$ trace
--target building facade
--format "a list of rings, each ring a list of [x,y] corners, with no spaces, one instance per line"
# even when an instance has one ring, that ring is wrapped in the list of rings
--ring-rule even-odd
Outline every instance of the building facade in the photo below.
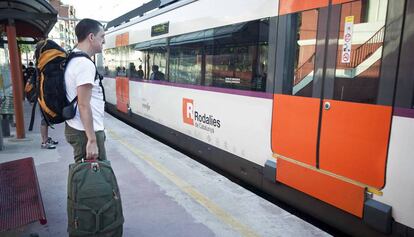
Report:
[[[75,29],[76,23],[76,10],[73,6],[69,5],[62,4],[61,0],[49,0],[50,4],[58,11],[58,20],[51,32],[49,34],[49,39],[51,39],[58,43],[63,49],[69,50],[73,48],[76,43]]]

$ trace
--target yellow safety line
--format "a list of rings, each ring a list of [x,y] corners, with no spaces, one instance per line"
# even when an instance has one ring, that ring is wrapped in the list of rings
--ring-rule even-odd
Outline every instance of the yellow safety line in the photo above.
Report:
[[[211,213],[218,217],[221,221],[227,224],[237,231],[243,236],[253,237],[254,236],[260,236],[252,230],[247,226],[241,223],[235,219],[232,215],[228,213],[216,204],[194,188],[189,184],[177,176],[161,164],[135,147],[125,141],[117,135],[113,130],[107,129],[108,133],[132,152],[146,162],[164,176],[176,185],[180,189],[191,197],[204,207]]]
[[[325,170],[319,169],[315,167],[310,165],[281,155],[275,153],[274,152],[273,157],[277,159],[281,159],[291,163],[293,163],[303,167],[332,177],[351,184],[367,189],[367,191],[376,195],[381,196],[383,195],[383,192],[374,187],[368,185],[348,178]]]

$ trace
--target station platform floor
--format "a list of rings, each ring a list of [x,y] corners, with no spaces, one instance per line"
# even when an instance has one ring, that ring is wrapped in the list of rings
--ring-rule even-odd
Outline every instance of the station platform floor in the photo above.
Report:
[[[119,183],[125,218],[124,237],[147,236],[230,236],[330,236],[325,232],[269,202],[183,154],[161,143],[125,124],[106,113],[105,123],[107,140],[106,145],[107,156],[111,163]],[[28,133],[27,129],[30,119],[31,106],[25,102],[26,139],[4,138],[4,148],[0,153],[0,163],[33,156],[47,219],[46,226],[36,222],[5,232],[0,232],[1,237],[31,236],[50,237],[60,237],[67,236],[66,195],[68,165],[73,162],[72,148],[64,139],[64,124],[56,125],[54,129],[49,129],[49,135],[60,142],[55,150],[40,149],[40,118],[38,110],[33,131]],[[11,128],[13,134],[15,128]]]

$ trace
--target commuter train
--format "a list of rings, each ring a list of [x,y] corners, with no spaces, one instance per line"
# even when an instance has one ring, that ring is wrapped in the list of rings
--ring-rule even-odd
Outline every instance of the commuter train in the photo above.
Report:
[[[249,184],[346,233],[357,236],[384,235],[414,236],[414,56],[414,0],[316,0],[312,1],[292,0],[196,0],[164,1],[153,0],[106,24],[105,51],[97,60],[98,69],[104,74],[107,111],[151,134],[225,171]]]

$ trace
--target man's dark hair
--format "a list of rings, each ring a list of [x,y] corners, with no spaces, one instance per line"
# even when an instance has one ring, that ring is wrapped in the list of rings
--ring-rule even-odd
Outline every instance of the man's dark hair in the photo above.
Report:
[[[103,27],[101,23],[95,20],[86,18],[84,19],[83,19],[76,25],[75,29],[75,33],[77,37],[78,42],[81,42],[86,39],[89,34],[92,33],[95,35],[99,32],[101,27]]]

